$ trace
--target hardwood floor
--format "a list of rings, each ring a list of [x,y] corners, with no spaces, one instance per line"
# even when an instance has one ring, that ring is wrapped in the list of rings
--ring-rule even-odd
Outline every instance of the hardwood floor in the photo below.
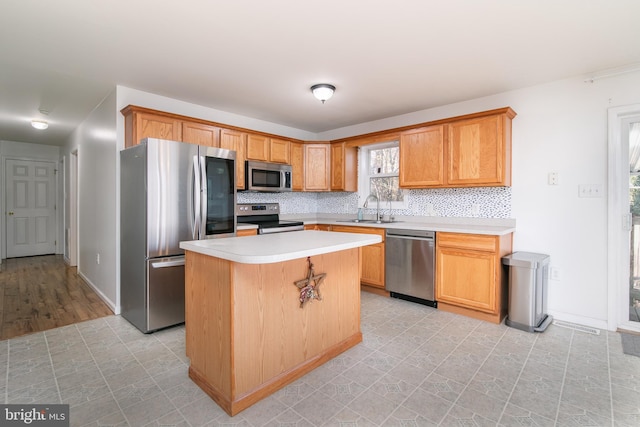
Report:
[[[111,310],[87,284],[78,275],[75,267],[70,267],[65,264],[61,255],[47,255],[43,256],[5,259],[0,266],[0,340],[11,338],[113,314]]]

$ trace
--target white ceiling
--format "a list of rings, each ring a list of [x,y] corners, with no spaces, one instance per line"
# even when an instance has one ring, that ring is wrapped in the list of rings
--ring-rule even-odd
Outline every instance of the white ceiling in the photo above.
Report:
[[[87,1],[83,0],[2,0],[0,7],[0,140],[61,144],[84,118],[117,84],[316,133],[355,124],[555,80],[640,63],[640,0],[304,0],[182,0],[178,1],[136,0]],[[323,105],[312,96],[309,89],[314,83],[331,83],[337,87],[334,97]],[[31,118],[46,118],[51,124],[47,131],[35,131],[28,125]],[[49,116],[43,117],[39,109],[49,110]]]

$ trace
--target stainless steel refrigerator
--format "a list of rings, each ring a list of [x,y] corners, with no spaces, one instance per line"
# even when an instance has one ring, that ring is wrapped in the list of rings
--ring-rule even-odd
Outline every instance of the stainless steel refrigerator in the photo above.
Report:
[[[184,322],[185,317],[184,308],[184,252],[179,246],[180,241],[233,236],[236,232],[236,198],[235,151],[157,139],[145,139],[138,145],[122,150],[120,154],[121,178],[121,261],[120,300],[122,316],[143,332],[147,333]]]

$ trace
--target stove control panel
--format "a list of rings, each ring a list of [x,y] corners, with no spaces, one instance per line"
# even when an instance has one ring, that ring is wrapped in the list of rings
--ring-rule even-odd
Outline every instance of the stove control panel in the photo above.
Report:
[[[236,215],[240,216],[255,215],[268,215],[279,214],[279,203],[264,203],[262,204],[237,204],[236,211]]]

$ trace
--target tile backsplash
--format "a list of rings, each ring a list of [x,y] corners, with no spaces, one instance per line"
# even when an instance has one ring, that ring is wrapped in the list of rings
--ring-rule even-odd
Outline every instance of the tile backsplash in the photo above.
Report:
[[[473,188],[455,188],[408,190],[409,209],[391,209],[391,214],[395,216],[427,216],[450,217],[505,218],[511,218],[511,187],[477,187]],[[340,192],[314,193],[306,192],[278,193],[250,193],[238,192],[238,203],[279,203],[282,214],[326,213],[345,214],[356,214],[358,207],[358,193]],[[388,214],[389,210],[381,203],[381,210],[384,214]],[[366,214],[375,214],[375,209],[365,209]]]

